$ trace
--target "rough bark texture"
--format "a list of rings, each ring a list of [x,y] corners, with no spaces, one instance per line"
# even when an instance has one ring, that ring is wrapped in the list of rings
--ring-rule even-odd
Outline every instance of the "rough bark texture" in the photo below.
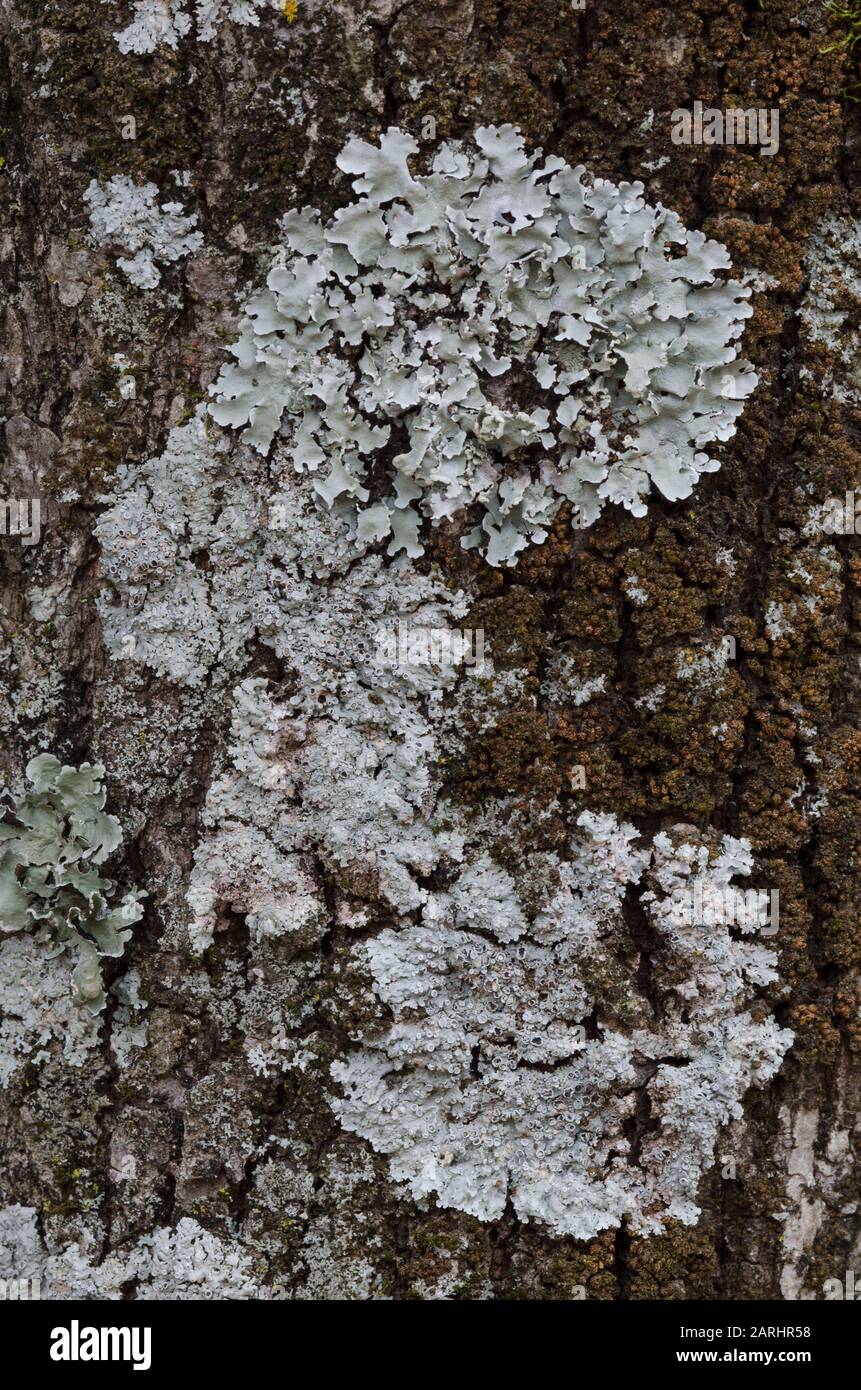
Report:
[[[249,1258],[255,1282],[297,1298],[438,1297],[641,1299],[822,1298],[823,1281],[859,1264],[857,1179],[861,1140],[859,928],[856,855],[861,842],[857,537],[835,538],[839,568],[797,578],[809,508],[861,484],[857,410],[830,390],[836,355],[802,330],[808,240],[824,216],[858,217],[856,109],[840,97],[854,76],[820,5],[793,0],[643,4],[590,0],[582,13],[560,0],[443,0],[433,4],[315,0],[262,11],[259,29],[225,22],[212,43],[190,34],[150,55],[122,54],[113,36],[132,16],[122,0],[3,0],[2,92],[4,495],[44,498],[45,533],[36,547],[0,538],[3,591],[2,775],[19,790],[27,759],[45,750],[74,765],[99,759],[107,768],[108,806],[127,831],[116,878],[148,890],[147,913],[110,978],[138,971],[148,1040],[119,1059],[110,1044],[119,1005],[112,993],[98,1046],[83,1066],[68,1066],[58,1046],[16,1072],[0,1095],[0,1205],[33,1207],[49,1250],[88,1241],[90,1262],[188,1216]],[[641,521],[612,507],[584,534],[560,516],[549,539],[503,573],[462,554],[450,529],[433,532],[429,551],[452,583],[469,582],[496,662],[540,675],[557,649],[591,652],[608,681],[599,699],[559,712],[522,697],[449,775],[449,795],[470,806],[497,797],[613,812],[649,833],[680,822],[747,837],[780,903],[780,974],[769,1007],[796,1040],[773,1082],[748,1094],[700,1185],[701,1220],[643,1238],[622,1227],[583,1244],[507,1213],[491,1223],[414,1200],[390,1179],[386,1159],[339,1125],[327,1101],[330,1062],[347,1052],[366,997],[348,970],[350,931],[333,917],[320,941],[271,945],[266,976],[314,1054],[310,1066],[265,1079],[250,1068],[239,1019],[256,970],[244,917],[225,906],[212,947],[195,958],[181,935],[201,808],[229,736],[229,685],[191,691],[106,653],[95,602],[102,580],[95,528],[118,465],[155,457],[217,376],[248,288],[261,281],[283,212],[312,203],[330,212],[350,195],[334,159],[350,134],[372,139],[393,123],[418,136],[432,115],[438,139],[468,137],[476,125],[514,121],[530,142],[615,181],[642,177],[650,196],[729,247],[735,268],[766,272],[743,343],[761,381],[716,472],[683,504],[652,497]],[[178,198],[198,214],[204,247],[164,270],[158,292],[138,293],[117,275],[113,257],[91,243],[84,192],[91,180],[125,173],[171,197],[170,171],[192,171]],[[693,103],[781,109],[781,150],[769,160],[748,149],[671,144],[670,111]],[[677,652],[728,635],[737,643],[727,680],[702,703],[673,674]],[[279,659],[263,646],[249,647],[245,674],[280,680]],[[363,890],[317,869],[329,907]],[[123,399],[116,353],[131,361],[137,395]],[[668,693],[655,714],[633,703],[661,683]],[[768,635],[770,604],[792,616],[785,634]],[[634,571],[650,600],[633,603],[624,582]],[[849,335],[860,307],[847,290],[841,304]],[[586,791],[569,791],[571,766],[586,767]],[[734,551],[734,575],[714,562],[721,547]],[[632,952],[650,949],[632,920]]]

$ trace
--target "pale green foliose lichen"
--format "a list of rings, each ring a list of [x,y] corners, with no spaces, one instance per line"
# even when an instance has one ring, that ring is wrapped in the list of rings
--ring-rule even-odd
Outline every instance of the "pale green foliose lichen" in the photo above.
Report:
[[[176,50],[180,39],[192,30],[192,0],[135,0],[132,22],[124,29],[113,34],[122,53],[150,54],[162,45]],[[212,42],[223,24],[229,21],[244,27],[260,25],[259,12],[267,9],[271,11],[281,7],[276,0],[194,0],[193,11],[198,41]]]
[[[186,215],[179,202],[157,203],[159,191],[155,184],[149,183],[138,186],[126,175],[114,175],[104,186],[96,180],[91,181],[83,196],[90,209],[90,232],[94,243],[128,253],[118,257],[117,264],[133,285],[146,290],[154,289],[160,283],[161,273],[156,261],[172,263],[196,251],[203,243],[203,233],[192,230],[197,222],[197,214]]]
[[[731,263],[725,246],[685,227],[673,211],[646,202],[641,183],[615,185],[538,150],[528,155],[516,127],[478,127],[473,143],[443,143],[422,175],[409,166],[419,147],[409,133],[390,127],[376,146],[352,137],[336,161],[360,196],[324,224],[315,208],[292,211],[282,221],[284,244],[262,290],[248,301],[240,338],[213,389],[212,416],[265,453],[280,430],[296,470],[312,475],[320,502],[351,518],[362,540],[389,540],[388,553],[421,554],[421,518],[436,524],[479,502],[484,520],[462,543],[481,546],[491,565],[512,564],[527,542],[540,542],[565,498],[577,507],[579,524],[592,524],[608,501],[643,515],[652,485],[671,501],[688,497],[702,474],[720,467],[706,446],[729,439],[758,378],[736,345],[751,307],[749,286],[725,276]],[[370,484],[383,463],[390,481],[381,492]]]
[[[0,810],[0,928],[4,936],[28,932],[49,958],[66,954],[73,956],[72,989],[74,1000],[95,1016],[106,1004],[100,958],[122,956],[132,925],[144,914],[139,902],[146,894],[133,888],[118,902],[112,902],[117,884],[97,871],[122,842],[122,830],[116,817],[105,813],[104,766],[86,763],[76,770],[48,754],[40,754],[27,765],[26,774],[31,789]],[[0,952],[7,942],[0,937]]]

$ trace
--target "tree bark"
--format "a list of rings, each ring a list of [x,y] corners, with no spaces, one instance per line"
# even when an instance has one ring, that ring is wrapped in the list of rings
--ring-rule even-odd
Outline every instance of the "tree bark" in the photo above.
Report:
[[[224,20],[211,43],[192,31],[148,54],[122,53],[114,37],[132,18],[125,0],[2,0],[3,133],[4,496],[42,499],[43,535],[36,546],[0,537],[3,595],[2,773],[14,789],[35,753],[105,764],[109,807],[126,831],[117,879],[148,891],[146,916],[108,976],[113,986],[96,1049],[71,1066],[56,1038],[18,1068],[0,1093],[0,1207],[32,1207],[45,1252],[81,1243],[92,1266],[187,1217],[247,1260],[252,1283],[292,1298],[817,1299],[861,1259],[858,1189],[861,1016],[856,854],[861,837],[858,642],[859,567],[855,535],[832,537],[838,567],[810,567],[809,509],[861,485],[858,407],[850,375],[861,268],[849,243],[835,300],[843,318],[830,345],[814,339],[802,314],[813,273],[805,251],[824,218],[858,219],[858,109],[840,96],[854,80],[853,58],[817,3],[564,4],[562,0],[446,0],[437,4],[312,0],[261,10],[258,28]],[[264,277],[283,213],[311,204],[329,214],[350,196],[334,160],[351,134],[371,140],[395,124],[428,145],[510,120],[534,146],[618,183],[641,178],[648,196],[728,247],[735,271],[760,271],[743,348],[761,378],[721,462],[685,503],[651,497],[641,520],[610,507],[587,533],[571,531],[565,517],[503,573],[463,554],[445,527],[431,534],[429,555],[453,586],[468,585],[496,661],[539,677],[558,650],[590,651],[610,678],[599,699],[555,713],[516,695],[491,733],[475,733],[464,761],[447,774],[450,795],[467,807],[506,797],[541,806],[567,795],[572,764],[585,767],[586,789],[575,803],[629,820],[649,835],[678,823],[749,838],[760,870],[780,895],[779,974],[768,1008],[795,1039],[775,1078],[744,1096],[742,1116],[725,1127],[699,1186],[700,1220],[642,1237],[623,1225],[583,1242],[506,1210],[492,1222],[412,1198],[369,1144],[340,1125],[329,1102],[331,1062],[349,1051],[359,1008],[344,985],[353,938],[333,912],[345,885],[319,864],[315,875],[332,914],[322,938],[296,950],[279,941],[264,963],[274,990],[293,1002],[314,1062],[269,1079],[250,1066],[243,1023],[257,968],[245,916],[224,903],[212,947],[194,957],[183,933],[202,810],[230,740],[230,679],[191,689],[106,651],[97,601],[106,583],[95,524],[110,506],[118,471],[162,454],[170,431],[204,400],[237,333],[240,305]],[[153,294],[135,293],[91,236],[85,189],[120,173],[197,213],[203,247],[167,266]],[[780,108],[780,152],[671,142],[671,112],[693,105]],[[676,653],[733,638],[727,681],[702,704],[677,680],[657,714],[635,704],[662,682]],[[242,675],[281,681],[286,666],[268,647],[250,642]],[[134,969],[146,1008],[132,1016],[117,984]],[[624,587],[633,573],[650,598],[638,605]],[[144,1020],[146,1044],[115,1045]],[[714,563],[721,548],[735,557],[730,579]]]

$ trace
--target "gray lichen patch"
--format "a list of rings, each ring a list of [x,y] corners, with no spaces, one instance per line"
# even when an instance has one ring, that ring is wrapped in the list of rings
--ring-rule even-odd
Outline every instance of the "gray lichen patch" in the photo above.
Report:
[[[822,219],[814,229],[807,246],[805,262],[809,283],[799,311],[803,326],[812,343],[827,351],[828,356],[824,379],[824,386],[837,400],[857,405],[861,397],[861,367],[856,326],[861,300],[861,221],[831,214]],[[804,378],[812,379],[810,368],[804,368]]]
[[[492,565],[512,564],[527,542],[541,542],[563,499],[573,504],[587,525],[612,501],[641,516],[652,485],[671,501],[689,496],[702,473],[720,467],[705,446],[731,437],[757,375],[738,355],[737,340],[750,311],[750,288],[724,275],[731,265],[725,247],[685,228],[673,211],[645,202],[642,185],[591,179],[559,158],[527,153],[519,131],[509,125],[477,128],[473,144],[443,143],[423,176],[412,172],[417,141],[394,126],[374,145],[352,138],[337,159],[360,196],[324,224],[315,208],[290,212],[282,221],[284,244],[262,290],[248,301],[234,364],[221,371],[210,412],[219,423],[237,428],[264,454],[280,431],[297,472],[311,475],[320,501],[351,519],[361,540],[388,540],[388,554],[420,555],[419,525],[423,516],[436,524],[478,502],[484,520],[462,543],[481,546]],[[383,466],[387,484],[373,485]]]
[[[661,833],[647,850],[636,849],[636,829],[586,812],[554,895],[531,919],[519,908],[513,880],[498,904],[483,873],[464,869],[457,884],[475,884],[475,899],[461,889],[431,897],[418,924],[385,931],[357,950],[368,956],[376,992],[394,1021],[332,1070],[344,1091],[333,1107],[343,1122],[388,1155],[393,1178],[406,1182],[415,1199],[435,1195],[440,1202],[488,1221],[500,1217],[509,1198],[521,1219],[543,1221],[557,1233],[587,1239],[627,1218],[634,1232],[655,1233],[671,1218],[692,1225],[698,1220],[697,1187],[722,1125],[741,1113],[740,1100],[749,1085],[770,1079],[793,1037],[753,1009],[759,987],[776,980],[774,952],[707,923],[689,904],[695,886],[707,905],[743,897],[731,880],[752,870],[749,845],[727,836],[711,855],[707,843]],[[617,1018],[606,989],[596,989],[602,967],[612,978],[614,938],[624,936],[623,901],[647,872],[649,887],[638,899],[650,931],[659,988],[639,999],[633,1027]],[[628,1014],[643,983],[627,980]]]
[[[137,1300],[172,1299],[197,1300],[246,1299],[260,1296],[259,1265],[239,1244],[221,1239],[190,1218],[182,1218],[175,1228],[158,1227],[102,1260],[93,1243],[83,1239],[62,1247],[55,1241],[46,1242],[39,1231],[36,1209],[14,1204],[0,1210],[0,1278],[40,1280],[42,1297],[62,1301],[69,1299],[121,1300],[127,1287],[134,1284]]]
[[[30,789],[9,807],[0,807],[0,924],[4,933],[30,932],[48,957],[73,953],[72,990],[75,1000],[96,1015],[106,1003],[100,958],[122,956],[132,925],[142,917],[141,891],[129,890],[118,903],[112,903],[116,881],[100,876],[99,868],[121,844],[122,832],[116,817],[104,813],[103,765],[84,763],[78,770],[45,753],[30,761],[26,771]]]
[[[157,203],[159,189],[152,182],[137,187],[128,176],[114,175],[105,186],[93,179],[85,191],[84,198],[90,209],[90,232],[95,243],[124,251],[125,255],[118,258],[118,265],[133,285],[145,290],[153,289],[160,283],[161,273],[156,261],[172,263],[199,249],[203,242],[203,233],[193,230],[197,222],[197,214],[186,215],[180,202]]]
[[[4,1086],[28,1064],[39,1066],[50,1057],[52,1043],[60,1047],[64,1063],[78,1068],[90,1061],[99,1040],[101,1020],[76,1002],[70,989],[68,963],[63,957],[49,956],[44,947],[28,934],[16,934],[4,938],[0,944],[0,996],[2,1000],[2,1017],[0,1021],[0,1086]]]
[[[331,1073],[343,1090],[330,1098],[339,1121],[388,1157],[391,1175],[413,1194],[489,1221],[501,1215],[509,1196],[521,1218],[585,1239],[626,1219],[637,1232],[657,1232],[667,1220],[696,1221],[698,1185],[723,1124],[738,1113],[747,1088],[773,1075],[791,1039],[759,1005],[761,991],[776,982],[772,950],[686,917],[685,897],[696,883],[708,895],[739,895],[732,879],[753,869],[748,843],[693,830],[641,844],[637,829],[611,816],[584,812],[569,830],[558,804],[544,813],[561,827],[548,847],[541,814],[498,800],[476,816],[446,800],[442,778],[466,712],[477,728],[493,729],[534,680],[523,666],[476,675],[424,647],[422,660],[393,638],[400,628],[451,630],[470,608],[471,598],[401,558],[387,562],[342,514],[317,507],[312,478],[295,472],[289,443],[278,438],[265,453],[208,433],[203,413],[172,432],[163,455],[121,475],[119,493],[98,524],[108,589],[101,599],[106,640],[113,653],[198,690],[233,683],[229,738],[206,796],[188,895],[188,944],[201,953],[241,920],[248,932],[248,980],[240,1016],[246,1057],[257,1078],[323,1079],[332,1039],[320,1030],[320,1009],[348,1044]],[[577,711],[602,693],[602,678],[571,662],[550,670],[544,697]],[[301,983],[312,993],[322,985],[312,949],[332,931],[362,938],[330,968],[325,1005],[302,1006]],[[255,644],[277,656],[279,676],[245,676]],[[638,973],[646,932],[656,960],[654,989]],[[288,990],[289,1008],[272,993],[274,978]],[[372,999],[360,1007],[361,980],[370,981]]]
[[[107,644],[116,656],[142,662],[192,687],[242,671],[250,642],[259,641],[283,661],[287,679],[279,692],[261,678],[241,680],[234,689],[229,765],[210,788],[191,889],[195,920],[191,938],[200,949],[211,939],[218,902],[248,915],[254,934],[270,935],[322,922],[319,896],[302,856],[326,848],[327,861],[340,873],[374,874],[381,896],[406,911],[422,900],[413,876],[430,871],[448,849],[456,853],[458,839],[429,821],[439,749],[434,729],[458,673],[439,656],[429,663],[403,661],[392,643],[402,623],[444,633],[456,628],[469,600],[400,561],[390,565],[351,538],[345,525],[316,511],[309,482],[297,479],[279,451],[270,463],[250,452],[240,472],[222,444],[207,440],[201,418],[172,432],[165,454],[141,471],[122,475],[122,494],[100,521],[104,569],[120,602],[104,594],[101,607]]]

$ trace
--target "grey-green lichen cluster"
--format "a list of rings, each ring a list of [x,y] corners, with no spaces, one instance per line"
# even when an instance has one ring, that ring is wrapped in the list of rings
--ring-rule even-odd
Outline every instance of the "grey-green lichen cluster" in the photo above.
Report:
[[[415,176],[408,161],[420,153],[416,140],[395,126],[383,133],[377,146],[351,138],[336,160],[360,196],[324,224],[316,209],[293,210],[281,221],[285,245],[262,290],[248,301],[234,358],[214,386],[211,413],[220,424],[243,429],[248,441],[265,455],[279,429],[285,435],[296,472],[311,474],[322,502],[353,519],[362,540],[388,540],[388,554],[420,555],[422,516],[436,525],[480,502],[485,517],[461,543],[480,547],[491,565],[513,565],[528,542],[542,542],[564,499],[591,525],[609,501],[643,517],[652,487],[671,501],[689,497],[702,474],[720,467],[706,446],[729,439],[758,378],[736,345],[751,310],[749,287],[727,277],[731,260],[725,246],[685,227],[674,212],[645,202],[643,186],[590,178],[558,157],[527,152],[521,132],[509,124],[476,128],[471,144],[441,144],[426,175]],[[382,497],[368,483],[382,465],[392,478]]]
[[[0,929],[5,933],[31,932],[50,957],[69,952],[75,959],[71,985],[76,1001],[94,1015],[105,1006],[101,958],[122,956],[133,923],[141,919],[144,893],[134,888],[113,904],[116,882],[101,875],[98,869],[120,845],[123,831],[116,817],[105,813],[104,765],[84,763],[77,770],[46,753],[30,761],[25,772],[32,788],[0,810]]]
[[[470,534],[491,565],[514,565],[529,540],[542,541],[564,497],[591,521],[613,500],[642,516],[652,484],[671,501],[689,496],[700,474],[718,467],[701,448],[730,434],[756,379],[736,350],[749,292],[730,280],[727,251],[643,200],[640,187],[587,181],[561,161],[529,155],[513,126],[476,130],[477,154],[445,146],[422,179],[409,170],[415,142],[391,128],[376,147],[350,140],[338,161],[362,197],[325,225],[309,210],[285,217],[283,258],[247,309],[241,337],[212,391],[215,402],[172,429],[163,453],[137,468],[124,464],[97,528],[105,587],[98,602],[108,651],[219,703],[232,685],[231,748],[208,788],[188,891],[188,944],[206,953],[239,915],[249,930],[248,962],[265,1010],[250,996],[239,1027],[254,1075],[304,1077],[324,1050],[310,1019],[285,1018],[271,974],[273,948],[312,950],[337,922],[374,934],[340,956],[339,968],[372,977],[359,1011],[373,1019],[382,1003],[392,1026],[361,1025],[349,1034],[355,1048],[320,1077],[340,1123],[390,1159],[390,1175],[421,1199],[492,1221],[511,1199],[520,1218],[584,1239],[624,1220],[641,1233],[698,1219],[697,1188],[722,1124],[738,1113],[746,1089],[774,1074],[792,1035],[752,1013],[760,987],[775,982],[773,953],[677,922],[663,895],[707,868],[708,850],[697,838],[631,850],[637,829],[589,812],[547,850],[537,817],[500,798],[473,820],[444,795],[441,768],[457,751],[457,724],[492,719],[488,697],[509,705],[527,670],[469,678],[389,649],[403,626],[447,630],[470,610],[470,596],[414,565],[428,529],[484,504],[483,538]],[[663,894],[650,916],[686,1005],[661,1003],[660,1019],[629,970],[624,894],[636,891],[648,863]],[[660,1116],[660,1139],[643,1146],[630,1132],[643,1100]],[[751,871],[750,844],[730,840],[716,876]],[[547,399],[527,414],[516,396],[522,368]],[[575,708],[605,688],[599,673],[570,694]],[[539,443],[556,458],[552,479],[528,451]],[[600,1037],[580,1037],[592,1012],[601,1019]],[[550,811],[573,822],[572,807],[554,801]]]
[[[291,469],[289,447],[276,438],[267,454],[213,434],[202,412],[172,431],[162,456],[120,471],[117,493],[98,525],[106,587],[99,603],[106,645],[116,658],[148,667],[183,689],[207,690],[215,704],[233,681],[229,747],[206,792],[188,890],[187,944],[202,955],[241,917],[248,931],[246,973],[252,981],[237,1022],[248,1064],[260,1080],[313,1076],[327,1047],[306,997],[289,1009],[277,952],[314,952],[333,929],[363,934],[338,954],[337,971],[370,978],[370,989],[337,1008],[338,1021],[360,1014],[348,1059],[316,1074],[340,1123],[389,1158],[391,1176],[414,1196],[487,1220],[499,1219],[509,1198],[522,1220],[538,1220],[557,1233],[589,1238],[626,1218],[633,1230],[656,1233],[667,1219],[697,1221],[697,1189],[722,1125],[739,1113],[744,1092],[774,1075],[792,1036],[758,1011],[760,988],[776,983],[772,951],[687,922],[678,903],[696,882],[703,891],[737,895],[730,878],[753,871],[749,842],[728,838],[712,867],[704,838],[691,826],[675,845],[662,835],[640,849],[638,829],[611,816],[580,815],[557,802],[547,809],[570,828],[549,850],[534,812],[498,796],[473,818],[444,793],[443,768],[459,751],[461,725],[487,724],[527,680],[525,668],[471,676],[447,662],[417,661],[394,640],[401,629],[447,631],[469,611],[469,597],[401,557],[389,562],[350,532],[348,519],[316,507],[312,482]],[[630,966],[631,944],[621,902],[636,894],[655,936],[656,973],[667,970],[658,1014]],[[660,1138],[638,1147],[631,1136],[638,1100],[653,1105]],[[604,688],[601,675],[571,689],[575,709]],[[274,653],[278,675],[250,676],[262,650]],[[549,700],[559,700],[564,666],[551,671]],[[584,1022],[594,1011],[602,1036],[588,1039]],[[648,866],[659,889],[639,890]]]

